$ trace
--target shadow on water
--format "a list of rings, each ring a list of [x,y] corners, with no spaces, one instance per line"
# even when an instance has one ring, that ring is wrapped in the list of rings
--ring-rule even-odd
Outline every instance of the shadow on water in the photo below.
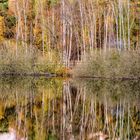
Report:
[[[68,80],[62,79],[28,78],[24,79],[20,78],[16,78],[1,78],[0,81],[0,140],[107,140],[105,139],[114,140],[140,140],[140,81],[127,81],[93,80],[72,79]]]

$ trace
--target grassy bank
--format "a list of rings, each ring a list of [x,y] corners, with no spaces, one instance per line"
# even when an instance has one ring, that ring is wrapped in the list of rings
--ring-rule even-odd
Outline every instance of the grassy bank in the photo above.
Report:
[[[94,52],[90,55],[87,55],[82,62],[79,63],[73,70],[73,75],[76,77],[95,77],[114,78],[139,78],[140,76],[140,51],[136,50],[138,51],[117,51],[111,50],[113,51],[101,52]]]
[[[56,50],[50,52],[46,52],[43,56],[41,51],[37,49],[28,47],[29,48],[25,48],[18,46],[17,51],[15,46],[11,46],[12,44],[8,45],[1,45],[0,50],[0,75],[40,75],[48,75],[46,76],[57,75],[62,76],[66,74],[65,68],[60,60],[60,54],[58,54]]]

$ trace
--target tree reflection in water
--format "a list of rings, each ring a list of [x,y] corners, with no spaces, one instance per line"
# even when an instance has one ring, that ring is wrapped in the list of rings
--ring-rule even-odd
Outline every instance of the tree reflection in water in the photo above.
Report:
[[[0,140],[3,136],[12,134],[11,133],[8,128],[12,128],[12,133],[16,134],[11,140],[18,140],[22,139],[35,140],[55,140],[59,139],[64,140],[107,140],[105,139],[114,140],[138,140],[140,136],[140,103],[139,105],[140,97],[140,81],[118,81],[96,80],[83,80],[79,79],[75,80],[55,79],[17,79],[5,78],[0,80],[0,129],[1,133],[0,136]]]

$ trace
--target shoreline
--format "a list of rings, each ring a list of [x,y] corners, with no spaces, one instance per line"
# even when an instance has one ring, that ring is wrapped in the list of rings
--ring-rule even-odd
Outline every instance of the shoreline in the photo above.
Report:
[[[82,79],[98,79],[111,80],[140,80],[140,77],[111,77],[113,78],[109,77],[99,77],[93,76],[95,77],[90,76],[92,77],[88,76],[80,76],[82,77],[77,77],[75,78]]]
[[[45,77],[49,77],[47,78],[54,77],[63,77],[62,75],[47,73],[21,73],[23,74],[17,73],[2,73],[1,75],[0,73],[0,77],[8,76],[12,76],[19,77],[17,76],[22,77],[29,77],[27,76],[32,77],[43,77],[41,76]]]
[[[140,80],[140,76],[136,77],[130,77],[132,76],[128,77],[107,77],[99,76],[101,77],[97,76],[83,76],[73,77],[73,75],[69,73],[62,75],[62,74],[46,73],[21,73],[23,74],[17,73],[2,73],[1,72],[0,77],[8,77],[6,76],[15,77],[39,77],[54,78],[63,78],[67,77],[67,78],[82,79],[97,79],[112,80],[124,80],[122,81],[127,80]]]

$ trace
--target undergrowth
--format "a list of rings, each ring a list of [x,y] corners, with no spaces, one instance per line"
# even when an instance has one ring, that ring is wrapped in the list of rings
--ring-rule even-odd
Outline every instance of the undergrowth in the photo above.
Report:
[[[65,69],[60,59],[60,55],[57,51],[53,50],[52,50],[49,52],[47,52],[43,55],[41,51],[37,49],[28,47],[29,48],[23,48],[22,46],[18,46],[17,50],[14,43],[0,45],[0,74],[17,74],[21,75],[28,74],[50,74],[65,75]]]
[[[83,61],[78,64],[73,70],[73,75],[76,77],[96,77],[115,78],[123,78],[121,77],[133,78],[140,77],[140,52],[139,50],[123,51],[111,50],[110,52],[109,50],[106,52],[93,52],[93,53],[89,55],[89,54],[84,57]]]

